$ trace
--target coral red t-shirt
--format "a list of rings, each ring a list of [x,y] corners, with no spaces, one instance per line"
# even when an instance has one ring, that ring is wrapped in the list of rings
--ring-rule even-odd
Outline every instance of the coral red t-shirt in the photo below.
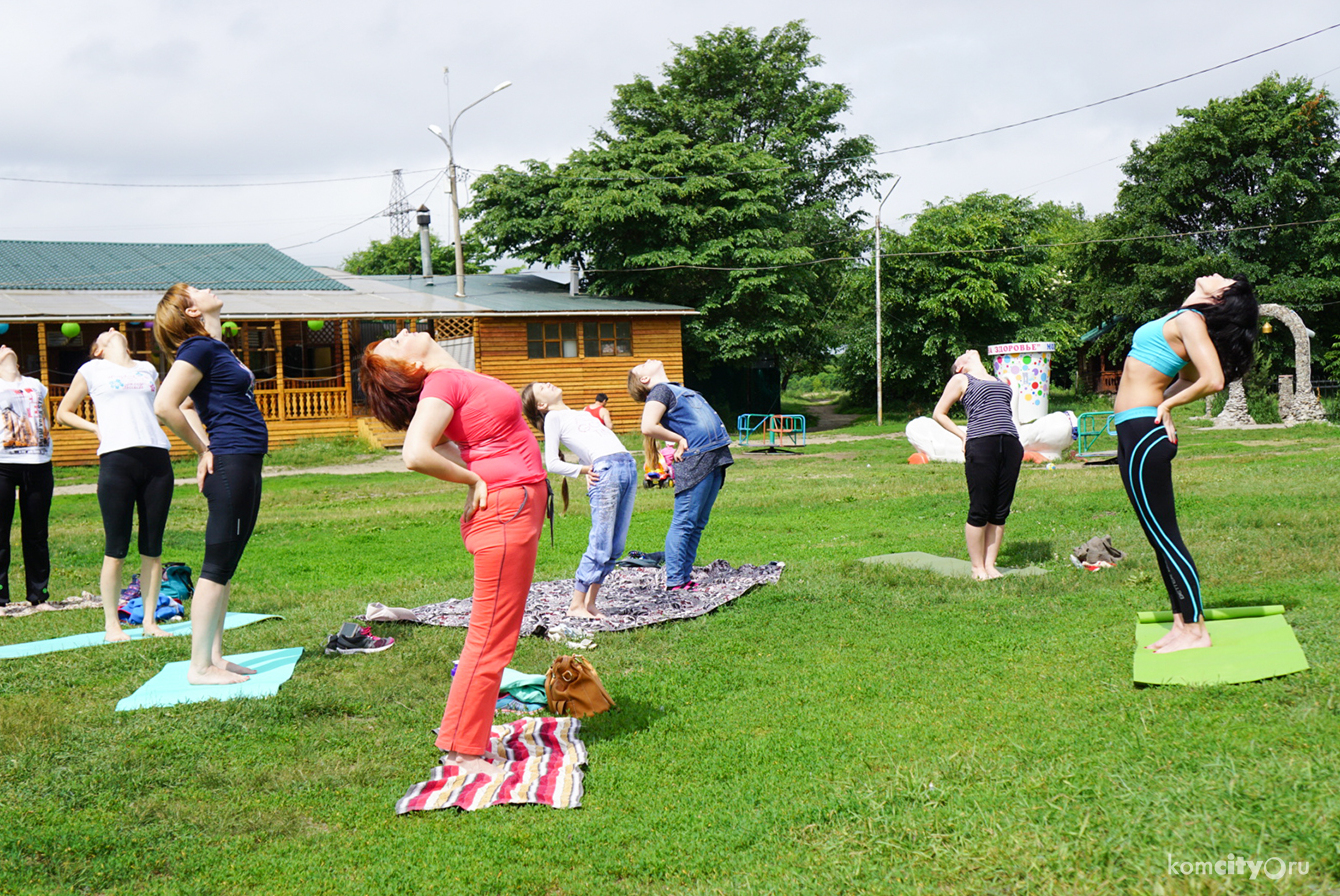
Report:
[[[453,416],[445,431],[448,438],[458,445],[468,468],[479,475],[490,490],[544,481],[546,475],[537,441],[523,417],[520,396],[514,389],[497,379],[465,369],[435,369],[425,380],[419,399],[438,398],[453,407]]]

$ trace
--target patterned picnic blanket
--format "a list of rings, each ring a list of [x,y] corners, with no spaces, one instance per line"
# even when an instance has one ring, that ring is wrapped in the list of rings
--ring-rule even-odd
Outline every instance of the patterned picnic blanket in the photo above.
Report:
[[[454,807],[469,811],[490,806],[514,803],[534,803],[559,808],[575,808],[581,805],[583,772],[580,767],[587,762],[586,747],[578,735],[581,721],[571,718],[540,717],[521,719],[492,729],[491,749],[507,758],[497,775],[463,775],[457,765],[440,765],[433,769],[429,780],[414,785],[396,805],[396,814]]]
[[[80,595],[69,597],[63,600],[54,600],[44,604],[34,606],[24,601],[12,602],[0,608],[0,616],[9,617],[21,617],[40,612],[56,610],[84,609],[101,608],[102,604],[100,597],[84,590]]]
[[[695,567],[693,577],[699,588],[689,591],[668,591],[665,587],[664,570],[652,568],[616,568],[607,579],[598,595],[597,606],[606,619],[583,619],[566,615],[575,582],[571,579],[532,583],[521,628],[522,635],[544,636],[548,631],[563,631],[571,634],[626,630],[672,620],[701,616],[737,598],[756,586],[778,582],[785,566],[783,562],[773,561],[761,566],[745,564],[737,568],[718,558],[706,567]],[[412,611],[418,623],[454,627],[467,627],[472,601],[466,598],[417,607]]]

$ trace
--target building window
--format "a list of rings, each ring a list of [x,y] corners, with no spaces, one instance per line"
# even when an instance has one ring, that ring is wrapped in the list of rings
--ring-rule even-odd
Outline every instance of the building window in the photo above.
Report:
[[[633,354],[631,335],[631,324],[627,322],[584,323],[585,353],[587,357],[629,356]]]
[[[576,323],[535,323],[527,325],[528,358],[574,358],[578,356],[578,344],[576,332]]]

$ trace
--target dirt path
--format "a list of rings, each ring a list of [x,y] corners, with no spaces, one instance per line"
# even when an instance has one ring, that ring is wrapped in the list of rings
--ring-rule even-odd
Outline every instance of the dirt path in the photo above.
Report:
[[[344,464],[294,468],[279,466],[267,468],[263,471],[263,478],[309,474],[354,475],[369,473],[394,472],[407,472],[399,452],[388,452],[384,455],[371,456],[367,461]],[[96,494],[96,482],[78,485],[59,486],[54,489],[54,495]],[[193,485],[195,481],[194,477],[174,479],[175,486]]]

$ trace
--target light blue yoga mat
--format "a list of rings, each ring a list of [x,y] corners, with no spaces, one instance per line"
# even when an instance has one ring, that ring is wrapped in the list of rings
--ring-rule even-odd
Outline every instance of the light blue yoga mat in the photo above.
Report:
[[[126,643],[105,641],[103,631],[0,646],[0,659],[9,659],[113,643]],[[225,629],[231,629],[267,619],[283,617],[271,614],[233,613],[226,613],[224,624]],[[164,631],[174,635],[189,635],[191,628],[190,620],[161,626]],[[143,639],[143,633],[140,628],[127,631],[132,640]]]
[[[282,684],[292,676],[296,663],[303,653],[303,647],[288,648],[227,656],[227,660],[258,670],[246,682],[229,685],[192,685],[187,682],[186,675],[189,661],[172,662],[132,694],[118,702],[115,710],[122,711],[151,707],[160,707],[192,702],[273,696]]]

